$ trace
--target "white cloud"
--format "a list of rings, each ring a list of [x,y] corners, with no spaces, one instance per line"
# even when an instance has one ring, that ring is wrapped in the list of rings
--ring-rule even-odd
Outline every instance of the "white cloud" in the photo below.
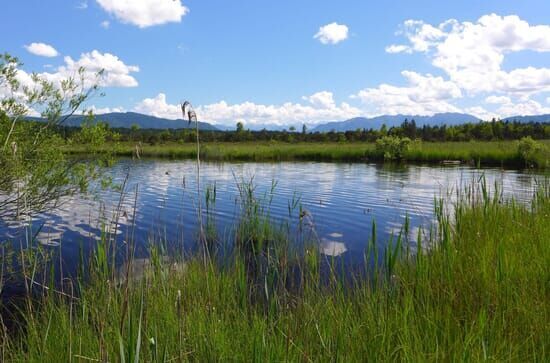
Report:
[[[321,27],[320,27],[318,32],[314,36],[314,38],[319,40],[323,44],[336,44],[347,39],[349,30],[346,25],[340,24],[334,22]]]
[[[95,0],[104,10],[113,15],[122,22],[132,24],[142,28],[173,22],[180,22],[183,16],[187,14],[189,10],[181,2],[181,0]]]
[[[465,108],[464,111],[465,112],[472,115],[477,117],[478,119],[486,121],[492,120],[493,118],[498,119],[499,115],[494,112],[485,109],[485,108],[479,106],[475,106],[473,107]]]
[[[485,102],[491,104],[503,104],[510,103],[511,101],[511,99],[509,97],[505,96],[499,96],[491,95],[485,99]]]
[[[0,99],[12,97],[19,103],[26,103],[26,99],[23,89],[26,87],[30,89],[35,88],[35,83],[32,79],[31,75],[23,70],[17,68],[17,72],[15,78],[19,83],[19,89],[13,89],[4,82],[0,82]],[[29,110],[35,111],[28,108]]]
[[[105,29],[109,29],[110,25],[110,22],[106,20],[104,22],[103,20],[100,24],[101,27]]]
[[[99,108],[94,105],[92,105],[81,111],[84,115],[85,114],[92,110],[93,114],[98,115],[109,113],[118,112],[125,112],[125,109],[122,107],[99,107]]]
[[[398,53],[402,52],[411,53],[414,51],[419,52],[425,52],[436,45],[447,36],[445,30],[450,27],[453,28],[458,23],[454,20],[448,20],[437,27],[427,24],[420,20],[406,20],[403,25],[403,29],[397,32],[397,34],[403,34],[409,41],[411,45],[391,45],[385,48],[387,53]]]
[[[550,97],[547,97],[546,99],[546,103],[549,104],[550,104]]]
[[[134,107],[134,111],[141,113],[163,118],[172,119],[177,119],[182,118],[182,114],[181,109],[179,105],[172,105],[167,103],[166,99],[166,95],[163,93],[159,93],[156,97],[152,98],[147,98],[141,101]]]
[[[335,103],[333,97],[333,93],[331,92],[326,91],[322,91],[314,94],[310,96],[305,96],[301,98],[307,101],[308,101],[314,106],[321,108],[331,108],[335,107]]]
[[[393,86],[386,84],[382,84],[376,88],[368,88],[360,91],[351,97],[361,100],[367,107],[367,113],[372,114],[398,114],[429,115],[442,112],[460,112],[460,109],[448,102],[452,99],[456,99],[462,97],[461,90],[452,81],[446,81],[441,77],[436,77],[429,74],[423,75],[410,71],[403,71],[402,74],[408,81],[408,85],[404,87]]]
[[[385,51],[388,53],[397,53],[406,52],[410,53],[409,48],[408,46],[402,45],[390,45],[385,48]]]
[[[29,52],[33,54],[38,56],[49,57],[55,57],[59,55],[58,51],[52,46],[44,43],[38,42],[37,44],[36,42],[28,45],[25,45],[25,49]]]
[[[430,25],[418,20],[409,20],[404,23],[404,29],[401,33],[408,39],[410,45],[395,45],[385,48],[389,52],[427,52],[432,59],[432,64],[445,71],[452,81],[471,94],[486,92],[500,92],[512,95],[523,96],[550,90],[550,68],[537,68],[533,67],[519,68],[507,71],[502,68],[505,55],[509,53],[527,50],[538,52],[550,52],[550,25],[531,25],[515,15],[505,16],[491,14],[480,17],[476,22],[459,22],[453,19],[445,21],[437,26]]]
[[[511,101],[507,103],[503,104],[497,109],[496,113],[502,117],[506,117],[527,115],[550,114],[550,107],[546,107],[541,105],[540,103],[533,100],[528,99],[515,103]]]
[[[108,53],[101,53],[95,50],[89,53],[84,53],[76,62],[69,56],[64,58],[65,64],[56,68],[55,70],[48,72],[37,73],[38,77],[47,81],[52,82],[54,86],[60,87],[60,82],[69,78],[73,78],[77,86],[86,89],[96,84],[102,87],[133,87],[138,85],[131,73],[139,71],[138,66],[129,66],[125,64],[117,57]],[[38,115],[38,111],[31,107],[41,107],[35,104],[31,104],[24,92],[24,88],[28,88],[29,90],[40,89],[41,85],[36,83],[32,78],[31,74],[22,69],[17,69],[16,78],[19,83],[19,88],[15,90],[4,84],[0,84],[0,99],[7,97],[13,97],[20,103],[27,105],[29,115]],[[110,112],[115,112],[123,109],[122,108],[102,109],[97,109],[92,105],[92,109],[99,113]],[[81,79],[78,73],[80,67],[86,68]],[[105,72],[98,78],[97,74],[101,69]]]
[[[31,116],[36,117],[40,116],[40,112],[33,108],[35,106],[28,103],[28,98],[23,91],[23,87],[27,87],[31,89],[35,87],[35,83],[32,78],[30,74],[24,71],[25,70],[18,69],[15,78],[18,81],[20,86],[19,89],[14,90],[4,83],[0,82],[0,99],[9,98],[13,97],[17,102],[25,106],[27,116]]]
[[[282,126],[305,123],[313,124],[325,121],[342,120],[361,115],[361,111],[344,102],[337,106],[332,102],[332,107],[317,107],[320,99],[326,101],[333,96],[330,92],[324,92],[320,92],[306,98],[312,105],[306,105],[288,102],[281,105],[267,105],[245,102],[238,104],[229,104],[225,101],[200,106],[196,108],[199,120],[228,126],[232,126],[239,121],[249,126],[275,125]],[[168,119],[178,119],[182,117],[179,105],[169,104],[166,100],[166,94],[160,93],[156,97],[144,99],[134,107],[134,111]],[[324,106],[331,105],[325,102]]]
[[[87,0],[83,0],[85,1],[81,1],[77,6],[76,5],[77,9],[84,10],[88,8],[88,4]]]
[[[139,72],[139,67],[126,64],[115,55],[108,53],[102,53],[96,50],[91,51],[93,52],[83,53],[77,61],[73,60],[69,55],[64,58],[65,64],[57,68],[56,73],[50,73],[46,72],[39,74],[51,82],[58,83],[62,80],[71,77],[77,77],[80,66],[85,69],[84,76],[84,86],[88,87],[96,83],[101,87],[136,87],[138,83],[131,73]],[[96,74],[103,69],[102,75],[98,80]]]
[[[229,105],[224,100],[217,103],[203,106],[199,108],[197,112],[202,119],[216,123],[228,125],[233,125],[235,121],[240,121],[248,125],[272,125],[283,126],[291,124],[302,124],[300,123],[315,124],[323,121],[342,120],[358,116],[362,114],[360,110],[351,106],[347,103],[343,103],[338,107],[332,109],[324,108],[320,109],[312,106],[288,102],[281,105],[265,105],[246,102],[239,104]]]

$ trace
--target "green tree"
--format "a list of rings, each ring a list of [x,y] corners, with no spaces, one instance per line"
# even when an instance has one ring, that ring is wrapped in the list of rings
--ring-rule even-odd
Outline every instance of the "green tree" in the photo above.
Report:
[[[80,132],[77,133],[74,137],[75,141],[81,144],[90,146],[90,149],[93,150],[98,147],[102,145],[106,142],[107,138],[110,134],[109,127],[107,123],[101,122],[94,122],[94,115],[91,113],[89,113],[85,121],[82,123]]]
[[[84,164],[72,159],[66,158],[64,154],[59,152],[65,142],[55,130],[71,115],[75,113],[88,98],[97,90],[97,86],[85,87],[89,82],[82,67],[75,76],[56,83],[50,82],[36,74],[31,75],[32,84],[22,85],[17,78],[21,63],[16,58],[6,54],[0,56],[0,94],[4,94],[0,100],[0,187],[0,195],[7,196],[0,198],[0,215],[5,216],[23,212],[29,214],[55,205],[60,197],[86,188],[91,177],[96,174],[96,164],[90,163]],[[31,122],[25,119],[32,110],[41,114],[43,122]],[[101,77],[102,71],[96,76]]]
[[[386,136],[388,132],[386,124],[383,124],[380,129],[380,133],[382,136]]]
[[[160,140],[164,143],[170,140],[172,136],[169,130],[164,130],[160,132],[159,136]]]
[[[130,136],[133,141],[137,141],[137,138],[140,127],[138,124],[132,124],[130,128]]]
[[[236,132],[238,133],[242,133],[244,130],[244,126],[242,122],[237,122],[236,127]]]

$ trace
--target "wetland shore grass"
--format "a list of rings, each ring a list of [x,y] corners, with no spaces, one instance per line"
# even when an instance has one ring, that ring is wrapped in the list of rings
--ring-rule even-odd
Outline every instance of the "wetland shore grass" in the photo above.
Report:
[[[352,142],[340,143],[313,143],[251,142],[229,143],[203,142],[201,146],[201,159],[217,161],[292,161],[296,160],[311,161],[337,161],[350,162],[383,161],[383,155],[375,149],[375,143],[356,143]],[[483,165],[524,167],[525,162],[518,151],[518,143],[514,141],[472,141],[470,142],[431,142],[413,143],[410,148],[405,154],[405,160],[413,162],[438,163],[450,160]],[[191,143],[182,144],[171,143],[153,145],[142,144],[140,155],[144,157],[156,157],[178,159],[191,159],[196,157],[196,146]],[[70,145],[65,148],[65,152],[70,154],[81,155],[92,152],[109,152],[119,156],[133,157],[136,148],[135,143],[127,143],[117,144],[107,143],[91,150],[87,145]],[[544,147],[537,159],[536,166],[543,168],[548,166],[549,160],[550,140],[539,141]]]
[[[231,262],[222,266],[197,258],[184,261],[184,269],[165,262],[157,247],[151,250],[150,269],[139,279],[126,279],[122,285],[113,282],[105,249],[99,249],[90,267],[91,280],[80,286],[78,299],[49,293],[23,309],[24,323],[16,334],[2,336],[1,360],[34,362],[145,361],[343,361],[546,361],[550,353],[550,285],[550,247],[550,188],[542,186],[529,206],[503,200],[498,193],[490,195],[483,185],[464,190],[452,210],[445,212],[442,202],[435,205],[439,223],[437,228],[416,254],[388,245],[387,252],[392,251],[379,268],[370,265],[368,273],[374,278],[347,282],[332,273],[327,281],[321,278],[322,257],[314,246],[306,247],[303,255],[294,257],[284,248],[269,249],[269,244],[276,244],[277,233],[271,233],[262,222],[241,226],[236,230],[254,237],[240,236],[240,247]],[[284,278],[295,263],[299,266],[297,277],[300,289],[292,289]],[[264,269],[254,269],[250,259],[264,261]],[[246,247],[254,246],[252,255]]]

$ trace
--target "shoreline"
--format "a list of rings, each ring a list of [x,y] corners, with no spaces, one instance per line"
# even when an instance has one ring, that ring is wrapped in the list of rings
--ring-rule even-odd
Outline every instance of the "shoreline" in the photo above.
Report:
[[[374,143],[293,143],[271,142],[253,142],[231,143],[206,142],[201,144],[201,160],[206,161],[308,161],[347,162],[384,162],[384,156],[376,150]],[[463,164],[520,168],[532,166],[543,170],[549,166],[548,150],[550,150],[550,140],[541,140],[541,144],[546,146],[537,159],[537,164],[527,165],[517,150],[517,141],[501,141],[443,142],[424,142],[415,144],[404,154],[404,159],[396,162],[406,162],[436,164]],[[175,142],[155,145],[142,144],[140,148],[140,157],[151,157],[175,159],[191,159],[196,158],[196,145],[192,143],[179,144]],[[131,142],[123,143],[107,143],[99,147],[92,147],[85,145],[68,145],[62,149],[64,153],[75,155],[110,154],[117,157],[134,157],[137,143]]]

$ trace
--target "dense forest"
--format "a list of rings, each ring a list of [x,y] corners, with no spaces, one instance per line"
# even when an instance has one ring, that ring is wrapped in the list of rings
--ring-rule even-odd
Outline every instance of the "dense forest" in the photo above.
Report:
[[[205,142],[213,141],[220,142],[266,141],[297,142],[372,142],[384,136],[392,136],[407,137],[413,140],[418,139],[425,141],[461,141],[480,140],[484,141],[501,140],[515,140],[528,136],[534,139],[550,139],[550,123],[506,121],[492,121],[449,126],[445,125],[424,126],[418,127],[414,120],[405,120],[400,126],[387,128],[384,124],[380,129],[358,129],[354,131],[339,132],[315,133],[308,132],[305,124],[300,131],[291,127],[289,130],[277,131],[264,130],[256,131],[246,130],[242,123],[237,123],[235,131],[201,131],[201,140]],[[139,141],[153,145],[168,142],[195,142],[195,131],[191,129],[141,129],[135,125],[130,128],[110,128],[107,124],[99,122],[95,126],[101,128],[106,132],[107,140],[126,141]],[[81,128],[58,126],[58,131],[61,136],[67,139],[72,137]],[[92,122],[84,124],[83,128],[90,127]]]

